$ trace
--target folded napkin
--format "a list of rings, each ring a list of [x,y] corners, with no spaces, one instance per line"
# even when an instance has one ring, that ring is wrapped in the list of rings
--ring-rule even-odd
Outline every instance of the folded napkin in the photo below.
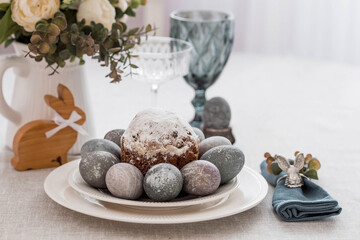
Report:
[[[283,172],[278,175],[268,174],[266,161],[263,161],[260,166],[262,175],[271,185],[275,186],[275,189],[272,202],[273,208],[282,220],[291,222],[317,220],[332,216],[339,215],[342,209],[338,204],[338,202],[331,197],[324,189],[307,179],[303,178],[304,182],[304,186],[297,188],[289,188],[284,185],[285,181],[285,178],[279,181],[280,182],[276,185],[276,180],[287,173]]]

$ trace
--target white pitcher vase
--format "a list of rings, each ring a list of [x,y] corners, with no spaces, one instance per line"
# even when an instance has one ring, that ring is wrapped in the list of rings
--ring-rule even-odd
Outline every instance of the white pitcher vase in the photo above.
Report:
[[[30,121],[44,119],[53,119],[54,115],[54,110],[47,105],[44,100],[44,95],[49,94],[57,97],[57,85],[60,83],[68,87],[71,91],[74,97],[75,105],[82,109],[86,114],[87,119],[85,123],[82,127],[87,131],[88,135],[84,135],[78,134],[77,141],[69,152],[69,155],[79,155],[82,144],[93,136],[92,119],[91,112],[88,101],[86,81],[84,71],[84,67],[74,63],[67,63],[64,68],[59,68],[58,72],[49,77],[52,70],[46,67],[46,62],[37,62],[29,57],[24,57],[28,50],[27,45],[19,43],[13,43],[17,55],[1,58],[0,61],[0,113],[9,120],[6,130],[6,146],[12,149],[13,141],[14,136],[19,128]],[[5,71],[10,68],[13,68],[16,76],[15,79],[14,88],[11,103],[6,103],[3,92],[3,79]]]

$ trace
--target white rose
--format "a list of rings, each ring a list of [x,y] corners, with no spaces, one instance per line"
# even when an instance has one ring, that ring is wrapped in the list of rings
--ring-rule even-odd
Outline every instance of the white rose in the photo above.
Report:
[[[115,21],[115,9],[110,3],[108,0],[85,0],[80,3],[79,8],[77,14],[77,21],[80,21],[79,22],[83,19],[85,19],[86,24],[90,24],[91,21],[94,21],[96,23],[101,23],[109,30],[111,30],[112,25]]]
[[[114,7],[120,8],[124,13],[126,9],[127,9],[128,5],[128,4],[126,0],[119,0],[118,2],[114,4]],[[121,19],[120,17],[120,21],[125,22],[127,20],[128,16],[124,14],[124,15]]]
[[[12,15],[12,20],[25,29],[26,31],[31,32],[35,30],[35,25],[39,20],[52,18],[57,11],[59,11],[60,4],[60,0],[13,0],[11,5]]]
[[[10,3],[10,0],[0,0],[0,4],[5,3]]]

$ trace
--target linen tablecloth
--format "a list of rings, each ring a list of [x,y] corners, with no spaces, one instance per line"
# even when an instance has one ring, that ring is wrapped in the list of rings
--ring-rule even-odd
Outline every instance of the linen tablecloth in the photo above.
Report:
[[[208,90],[207,97],[222,96],[229,102],[232,109],[232,124],[237,146],[243,150],[246,156],[246,165],[259,171],[259,164],[263,159],[264,152],[268,151],[273,154],[280,154],[290,157],[296,150],[314,154],[322,163],[317,183],[329,192],[343,208],[342,215],[320,221],[292,223],[282,222],[273,211],[271,204],[273,188],[269,186],[269,193],[262,203],[248,211],[226,218],[199,223],[168,225],[144,225],[110,221],[84,215],[67,209],[52,201],[43,190],[44,179],[54,169],[48,169],[19,172],[15,171],[10,164],[12,153],[4,148],[5,119],[0,116],[0,218],[0,239],[181,239],[335,239],[357,239],[360,235],[360,176],[358,172],[360,167],[360,66],[302,60],[285,57],[248,55],[233,53],[219,80]],[[123,81],[119,84],[111,84],[104,77],[108,71],[88,61],[86,66],[90,99],[93,109],[93,116],[96,127],[96,137],[102,137],[109,130],[116,128],[125,128],[137,112],[149,106],[150,86],[130,80]],[[181,79],[162,84],[159,91],[159,106],[178,112],[189,121],[193,115],[193,108],[190,102],[195,92]],[[11,95],[13,73],[6,74],[4,86],[8,99]]]

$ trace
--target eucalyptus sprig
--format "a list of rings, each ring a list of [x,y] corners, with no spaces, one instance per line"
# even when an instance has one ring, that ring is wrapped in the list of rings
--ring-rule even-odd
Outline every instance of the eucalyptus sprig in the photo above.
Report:
[[[304,167],[299,171],[307,177],[318,180],[318,176],[317,172],[321,167],[320,161],[312,156],[311,154],[307,154],[305,158],[305,162]],[[279,175],[282,171],[274,157],[272,157],[270,153],[267,152],[263,155],[266,159],[267,167],[267,171],[271,174],[275,175]],[[289,158],[289,162],[292,166],[294,164],[294,160],[290,159]],[[299,150],[294,153],[295,157],[299,154]]]
[[[35,59],[35,61],[40,61],[45,60],[52,71],[50,75],[58,72],[58,68],[66,66],[66,61],[74,62],[78,58],[80,66],[85,63],[84,56],[86,55],[96,59],[104,66],[110,68],[110,73],[105,77],[110,77],[112,82],[119,82],[122,78],[123,69],[128,67],[133,68],[138,67],[131,63],[131,58],[136,57],[129,52],[135,45],[140,43],[141,36],[155,31],[151,25],[139,28],[127,29],[127,25],[119,21],[113,24],[110,32],[100,23],[91,22],[91,25],[86,25],[84,20],[79,23],[75,22],[70,25],[67,24],[67,20],[64,13],[58,11],[53,18],[49,20],[42,20],[37,23],[34,31],[30,39],[28,56]]]
[[[130,51],[135,45],[140,43],[141,38],[151,32],[155,33],[155,29],[150,25],[138,28],[128,29],[125,23],[121,22],[125,14],[133,17],[136,15],[134,9],[146,4],[146,0],[130,0],[126,1],[127,8],[121,9],[117,4],[119,0],[108,0],[115,10],[115,20],[117,21],[110,26],[104,27],[100,19],[98,23],[93,22],[85,24],[85,20],[77,21],[79,7],[86,3],[79,0],[60,0],[60,9],[49,19],[42,19],[35,24],[35,30],[30,32],[25,31],[24,27],[13,21],[12,14],[12,6],[8,3],[0,3],[0,44],[5,43],[5,47],[9,45],[14,41],[22,42],[28,45],[29,50],[26,55],[32,58],[36,61],[46,61],[48,67],[52,69],[51,75],[57,73],[59,68],[64,67],[68,61],[73,62],[78,58],[80,66],[85,63],[84,56],[86,55],[96,59],[101,63],[101,66],[109,67],[111,72],[106,76],[112,78],[111,82],[121,82],[123,70],[129,68],[137,68],[137,66],[131,63],[131,59],[135,57]]]

